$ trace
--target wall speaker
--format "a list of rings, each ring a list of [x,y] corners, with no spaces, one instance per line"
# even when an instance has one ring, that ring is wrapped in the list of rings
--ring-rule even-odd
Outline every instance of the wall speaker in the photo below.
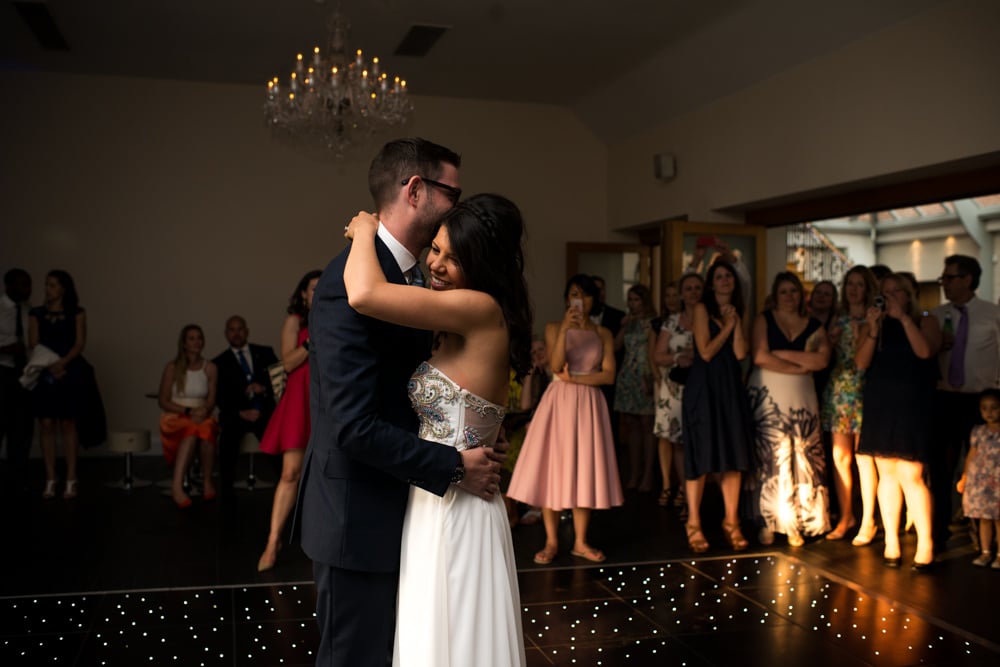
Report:
[[[653,167],[654,177],[658,180],[665,181],[673,179],[675,175],[675,159],[672,154],[662,153],[653,155]]]

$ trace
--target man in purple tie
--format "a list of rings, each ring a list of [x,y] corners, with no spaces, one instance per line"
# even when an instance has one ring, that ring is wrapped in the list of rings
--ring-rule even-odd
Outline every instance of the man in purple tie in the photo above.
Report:
[[[968,449],[969,435],[973,425],[980,422],[979,393],[986,388],[1000,387],[1000,306],[976,297],[982,271],[979,262],[971,256],[953,255],[945,259],[943,272],[939,280],[948,302],[932,310],[942,329],[942,347],[938,358],[940,374],[937,390],[938,443],[930,465],[931,489],[934,500],[934,544],[943,548],[949,536],[949,526],[954,513],[953,494],[956,467]]]

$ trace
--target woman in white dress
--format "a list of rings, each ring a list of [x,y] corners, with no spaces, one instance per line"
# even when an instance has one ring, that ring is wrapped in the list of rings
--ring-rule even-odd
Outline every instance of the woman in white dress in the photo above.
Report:
[[[521,377],[530,369],[531,308],[523,275],[522,222],[518,208],[506,198],[489,194],[474,196],[458,204],[444,218],[427,256],[431,291],[388,282],[379,265],[374,241],[379,223],[373,216],[363,212],[354,218],[345,235],[353,241],[344,276],[350,305],[362,314],[397,324],[436,332],[432,358],[415,370],[410,382],[410,398],[420,418],[420,437],[464,449],[491,445],[496,441],[507,403],[510,369]],[[453,486],[441,498],[412,485],[404,522],[393,665],[439,667],[475,665],[524,666],[525,658],[514,554],[506,509],[499,493],[489,502]]]

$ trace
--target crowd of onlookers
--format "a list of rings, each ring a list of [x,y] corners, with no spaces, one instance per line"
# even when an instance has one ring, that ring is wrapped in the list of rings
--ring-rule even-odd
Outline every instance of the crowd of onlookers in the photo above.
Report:
[[[233,493],[237,460],[247,436],[262,450],[280,461],[280,478],[276,487],[268,541],[257,567],[262,570],[273,568],[281,542],[283,529],[295,501],[304,452],[309,438],[308,316],[314,288],[321,272],[315,269],[302,277],[292,293],[282,329],[280,362],[272,347],[250,343],[247,321],[237,314],[229,317],[224,327],[228,348],[210,360],[202,356],[206,339],[200,325],[189,324],[181,328],[175,355],[164,365],[157,397],[161,411],[160,434],[164,457],[173,470],[170,493],[178,508],[185,509],[193,505],[190,493],[195,478],[200,481],[202,498],[207,501]],[[31,307],[31,275],[20,269],[10,269],[4,276],[5,291],[0,300],[0,440],[7,441],[8,463],[4,488],[26,487],[30,480],[26,467],[37,419],[46,476],[42,497],[72,499],[78,494],[78,449],[105,443],[107,432],[104,411],[93,369],[83,356],[87,338],[87,320],[71,275],[55,269],[46,276],[44,305]],[[60,440],[65,461],[65,477],[60,489],[55,453]],[[191,474],[194,461],[198,462],[197,475]]]
[[[868,546],[882,528],[885,565],[901,565],[900,531],[914,528],[917,538],[912,567],[924,571],[947,541],[956,515],[973,521],[978,564],[1000,568],[994,549],[1000,515],[1000,307],[975,296],[982,271],[974,257],[947,256],[939,281],[946,301],[930,310],[921,308],[915,276],[878,266],[849,268],[839,285],[822,280],[808,293],[795,272],[777,273],[760,313],[749,313],[750,275],[738,256],[716,239],[714,262],[705,267],[706,246],[698,249],[688,270],[666,289],[658,312],[645,285],[630,286],[625,313],[607,305],[603,279],[580,274],[568,280],[564,293],[566,312],[532,343],[532,372],[520,383],[512,382],[508,495],[512,522],[542,519],[547,540],[533,560],[549,564],[558,553],[558,525],[563,512],[572,517],[575,537],[571,555],[598,563],[606,556],[587,541],[591,511],[621,505],[630,492],[678,512],[692,552],[709,550],[701,504],[707,481],[717,483],[722,500],[721,535],[731,550],[747,549],[750,536],[766,546],[780,535],[794,548],[818,537]],[[235,314],[224,325],[228,348],[209,361],[202,354],[206,338],[198,324],[181,328],[175,356],[164,366],[158,396],[163,453],[173,470],[171,493],[178,508],[190,507],[190,464],[197,459],[204,501],[232,491],[238,454],[247,436],[281,461],[268,541],[257,567],[273,568],[295,497],[309,432],[308,315],[319,270],[304,274],[292,293],[282,331],[280,359],[270,347],[249,343],[247,321]],[[31,308],[31,276],[16,268],[6,272],[0,306],[0,438],[7,440],[9,479],[22,485],[36,418],[45,466],[44,498],[77,496],[77,448],[103,443],[107,427],[93,370],[83,356],[88,323],[71,275],[55,269],[46,276],[44,305]],[[66,472],[61,489],[56,472],[56,443],[61,440]]]
[[[858,548],[872,543],[882,527],[884,565],[901,566],[900,532],[913,528],[917,537],[912,569],[925,572],[948,540],[954,518],[969,519],[979,555],[974,562],[1000,569],[994,548],[1000,514],[1000,306],[976,297],[982,271],[975,257],[949,255],[938,282],[946,301],[925,311],[914,275],[880,266],[849,268],[840,284],[817,282],[808,293],[796,272],[778,273],[758,314],[748,312],[749,271],[725,244],[716,239],[714,261],[704,267],[705,246],[679,280],[664,288],[662,310],[656,313],[648,288],[638,284],[628,289],[626,313],[607,306],[601,278],[575,275],[567,284],[565,317],[547,325],[534,372],[524,387],[532,391],[511,406],[533,414],[518,450],[508,496],[525,510],[541,508],[547,539],[534,561],[549,564],[559,550],[557,529],[560,514],[570,509],[576,535],[571,554],[598,563],[605,555],[586,541],[591,510],[621,505],[629,491],[675,509],[683,520],[690,549],[699,554],[711,548],[702,525],[702,500],[708,480],[716,482],[722,499],[721,536],[737,552],[751,544],[744,531],[766,546],[780,535],[795,548],[812,539],[849,540]]]

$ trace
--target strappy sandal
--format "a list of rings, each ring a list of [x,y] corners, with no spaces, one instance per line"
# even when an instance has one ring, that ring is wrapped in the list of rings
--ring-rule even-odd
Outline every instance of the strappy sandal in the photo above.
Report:
[[[659,506],[666,507],[670,502],[672,490],[668,488],[662,490],[657,501]]]
[[[46,480],[46,484],[42,496],[43,499],[51,499],[55,497],[55,488],[57,481],[53,479],[49,479],[51,480]]]
[[[77,488],[78,480],[75,479],[71,480],[67,480],[65,489],[63,494],[63,498],[68,500],[73,499],[77,497]]]
[[[707,551],[710,545],[705,538],[700,525],[694,524],[686,524],[685,528],[687,536],[688,545],[694,553],[703,553]]]
[[[738,522],[731,524],[723,520],[722,527],[724,537],[734,551],[742,551],[748,548],[749,543],[742,533]]]

